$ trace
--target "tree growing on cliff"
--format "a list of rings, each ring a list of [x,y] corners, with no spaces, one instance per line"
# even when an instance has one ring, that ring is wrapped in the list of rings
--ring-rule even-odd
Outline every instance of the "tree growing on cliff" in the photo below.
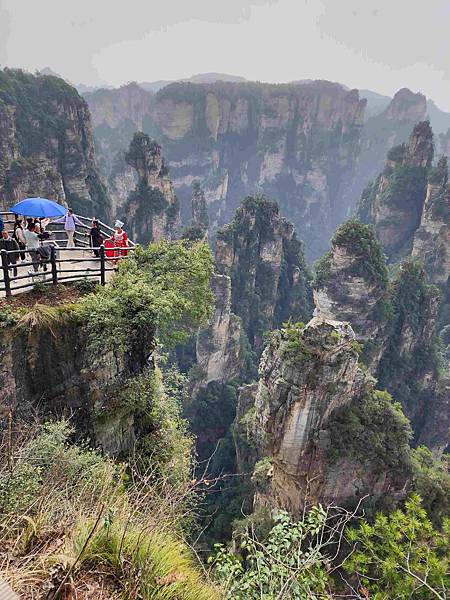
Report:
[[[430,600],[434,598],[444,600],[450,587],[449,567],[450,545],[450,520],[445,520],[442,531],[435,530],[424,509],[419,495],[413,495],[407,503],[404,510],[397,510],[388,515],[379,514],[372,525],[364,520],[358,529],[350,529],[347,535],[356,545],[356,550],[346,564],[347,571],[357,575],[367,593],[365,597],[369,597],[375,600],[389,600],[395,598],[401,600]]]
[[[146,248],[139,247],[127,261],[123,261],[111,284],[86,297],[80,305],[78,313],[87,331],[93,350],[103,350],[118,347],[127,349],[134,340],[139,340],[145,332],[149,332],[148,343],[156,334],[167,347],[185,342],[189,335],[208,320],[214,299],[209,285],[212,272],[212,254],[207,244],[200,242],[190,244],[184,241],[172,242],[163,241],[150,245]]]

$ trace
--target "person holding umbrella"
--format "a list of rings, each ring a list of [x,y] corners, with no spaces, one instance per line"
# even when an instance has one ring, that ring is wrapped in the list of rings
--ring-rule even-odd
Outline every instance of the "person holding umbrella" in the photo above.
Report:
[[[68,208],[67,214],[60,218],[53,221],[53,222],[58,223],[64,223],[64,228],[67,235],[67,248],[74,248],[74,237],[76,224],[81,225],[83,224],[79,219],[73,212],[73,208]]]

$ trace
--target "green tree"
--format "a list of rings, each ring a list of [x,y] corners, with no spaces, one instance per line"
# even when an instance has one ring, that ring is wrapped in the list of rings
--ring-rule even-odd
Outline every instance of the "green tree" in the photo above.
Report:
[[[359,577],[367,597],[377,600],[430,600],[434,598],[445,600],[450,584],[450,579],[448,574],[450,545],[450,520],[444,521],[442,531],[435,530],[424,509],[420,497],[415,494],[406,502],[405,510],[397,510],[388,515],[379,514],[372,525],[364,520],[358,528],[348,530],[348,538],[356,544],[356,550],[345,564],[346,570]]]
[[[207,244],[200,242],[192,244],[185,241],[172,242],[162,241],[150,245],[146,248],[138,247],[127,261],[122,262],[118,271],[109,285],[84,298],[78,311],[85,326],[94,349],[100,350],[118,348],[127,349],[147,336],[149,344],[156,334],[167,347],[185,342],[198,326],[208,320],[214,299],[209,285],[212,271],[212,254]]]
[[[332,597],[328,593],[328,576],[325,564],[327,543],[323,534],[327,526],[328,513],[321,505],[313,507],[299,522],[293,522],[286,512],[282,511],[275,517],[275,522],[266,539],[260,540],[253,529],[247,530],[242,535],[239,554],[217,544],[217,554],[211,561],[215,575],[224,588],[227,598],[235,600],[326,600]]]

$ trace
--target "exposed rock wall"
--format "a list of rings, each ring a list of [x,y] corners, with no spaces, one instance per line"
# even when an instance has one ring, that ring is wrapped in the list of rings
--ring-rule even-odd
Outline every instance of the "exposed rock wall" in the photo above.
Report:
[[[282,507],[298,516],[306,503],[322,503],[354,504],[366,493],[377,499],[388,493],[400,498],[405,492],[409,472],[408,457],[405,453],[408,443],[408,425],[404,417],[395,410],[386,396],[373,390],[373,384],[358,365],[358,354],[354,347],[355,337],[350,324],[315,318],[303,329],[294,328],[275,333],[262,355],[258,388],[242,389],[246,406],[251,406],[248,396],[253,394],[253,427],[252,438],[259,456],[266,456],[268,466],[265,481],[258,483],[255,499],[256,507],[263,505]],[[359,439],[360,431],[351,431],[352,413],[362,410],[360,417],[373,422],[365,431],[365,441]],[[367,443],[372,434],[385,436],[383,444],[398,447],[391,456]],[[387,428],[383,418],[392,419]]]
[[[430,173],[425,201],[423,209],[419,228],[415,232],[412,255],[421,259],[425,265],[429,279],[435,283],[446,283],[450,275],[450,188],[448,184],[448,173],[447,158],[442,157],[436,168]]]
[[[387,295],[388,275],[381,247],[372,228],[352,219],[340,227],[333,238],[331,251],[322,258],[316,269],[314,300],[317,314],[325,318],[347,321],[351,323],[360,342],[366,343],[370,342],[377,351],[365,357],[369,367],[374,370],[379,361],[382,344],[378,338],[383,337],[386,323],[383,311]]]
[[[437,453],[441,452],[449,442],[449,418],[444,416],[448,401],[448,387],[439,372],[434,339],[441,295],[438,289],[426,283],[426,273],[419,263],[409,260],[403,262],[393,280],[389,282],[383,253],[371,227],[355,221],[349,221],[338,229],[333,239],[332,249],[318,265],[314,295],[317,316],[324,318],[349,321],[354,328],[357,340],[362,344],[362,360],[377,379],[381,388],[386,389],[401,403],[406,414],[412,421],[416,442],[426,444]]]
[[[161,146],[151,139],[144,133],[135,133],[126,157],[127,163],[135,170],[138,176],[138,182],[135,190],[129,194],[124,210],[125,218],[131,237],[141,243],[146,243],[163,239],[173,239],[177,234],[180,227],[179,205],[161,153]]]
[[[128,379],[141,373],[152,365],[149,358],[154,347],[153,330],[143,328],[132,347],[126,353],[121,351],[106,352],[100,356],[93,353],[80,324],[73,320],[69,308],[65,319],[59,324],[38,326],[28,331],[11,327],[0,329],[0,418],[4,420],[12,409],[16,416],[25,420],[32,420],[35,414],[49,416],[66,416],[72,420],[80,436],[89,437],[94,445],[98,445],[113,455],[123,455],[129,453],[133,447],[140,421],[131,404],[116,404],[117,393],[125,386]]]
[[[363,193],[359,211],[362,219],[366,222],[374,224],[378,236],[386,253],[391,260],[411,252],[414,234],[420,223],[424,201],[425,201],[428,172],[431,166],[434,152],[432,132],[428,121],[424,121],[415,126],[407,144],[395,147],[389,151],[385,168],[374,183],[368,186]]]
[[[193,183],[192,204],[192,224],[200,228],[206,232],[209,226],[209,219],[207,205],[206,201],[205,194],[198,181]]]
[[[141,104],[141,92],[136,92],[135,85],[112,92],[97,92],[87,96],[94,118],[98,143],[104,154],[110,155],[124,148],[123,133],[127,123],[131,121],[162,144],[167,155],[173,180],[187,221],[192,182],[199,179],[210,207],[213,227],[228,222],[244,196],[258,188],[280,200],[282,213],[293,221],[311,256],[316,257],[326,249],[327,238],[348,213],[350,207],[348,198],[363,120],[365,101],[361,101],[356,90],[349,91],[331,82],[320,81],[302,84],[276,85],[245,83],[219,82],[212,84],[175,83],[148,97],[146,110]],[[136,104],[129,108],[130,98],[136,97]]]
[[[407,141],[414,126],[427,118],[427,104],[425,96],[419,93],[414,93],[403,87],[395,95],[384,111],[367,119],[362,130],[360,149],[351,190],[351,198],[353,207],[357,204],[364,189],[369,181],[374,180],[383,168],[386,155],[390,149]]]
[[[295,320],[307,319],[311,313],[310,275],[306,266],[301,245],[297,238],[292,224],[280,216],[277,204],[261,196],[247,198],[237,212],[233,221],[218,232],[215,254],[217,272],[231,276],[232,311],[241,318],[251,345],[257,350],[261,349],[263,341],[262,336],[265,331],[269,331],[291,317]]]
[[[108,200],[105,188],[100,178],[95,158],[89,109],[84,99],[79,96],[76,90],[57,77],[49,76],[34,76],[22,72],[6,69],[0,72],[0,209],[5,209],[15,202],[30,196],[42,196],[71,205],[80,214],[105,218],[109,216]]]
[[[215,298],[215,310],[208,326],[200,329],[197,337],[196,348],[197,364],[201,373],[200,380],[201,385],[206,385],[212,381],[227,382],[241,375],[244,368],[244,335],[241,319],[231,312],[231,279],[226,275],[214,274],[211,283]]]

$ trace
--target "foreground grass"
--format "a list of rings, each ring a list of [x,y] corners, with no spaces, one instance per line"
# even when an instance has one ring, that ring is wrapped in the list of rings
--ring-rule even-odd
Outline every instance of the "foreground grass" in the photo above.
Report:
[[[139,477],[133,470],[125,478],[125,470],[87,447],[69,443],[72,428],[64,421],[37,427],[11,447],[11,438],[1,447],[0,494],[0,578],[9,582],[14,591],[24,598],[72,598],[167,600],[220,600],[221,594],[208,580],[194,554],[183,540],[182,532],[183,520],[191,509],[191,495],[188,485],[175,488],[164,481],[155,482],[151,472]]]

